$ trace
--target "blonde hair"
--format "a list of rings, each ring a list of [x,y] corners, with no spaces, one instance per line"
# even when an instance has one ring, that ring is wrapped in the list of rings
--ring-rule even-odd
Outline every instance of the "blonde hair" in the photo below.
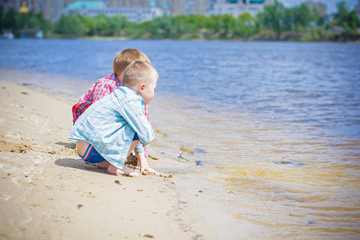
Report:
[[[134,86],[138,83],[144,82],[148,84],[152,83],[157,81],[159,77],[158,73],[154,67],[150,64],[144,61],[136,61],[131,63],[126,67],[126,68],[123,73],[122,80],[122,85],[129,87],[133,87]]]
[[[122,51],[117,53],[115,58],[113,62],[113,71],[117,77],[121,75],[125,69],[131,62],[136,61],[144,61],[150,64],[151,66],[151,62],[147,56],[143,53],[137,49],[126,49]]]

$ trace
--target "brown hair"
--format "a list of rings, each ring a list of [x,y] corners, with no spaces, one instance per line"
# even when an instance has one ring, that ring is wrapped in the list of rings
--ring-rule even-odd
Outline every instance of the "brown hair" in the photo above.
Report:
[[[144,61],[136,61],[129,64],[124,71],[122,78],[122,83],[123,85],[128,87],[132,87],[138,83],[143,82],[147,83],[157,81],[159,76],[158,73],[154,67],[150,64]]]
[[[126,49],[122,51],[117,53],[115,58],[113,62],[113,70],[116,76],[118,77],[132,61],[144,61],[151,65],[151,61],[149,59],[145,54],[140,51],[136,49]]]

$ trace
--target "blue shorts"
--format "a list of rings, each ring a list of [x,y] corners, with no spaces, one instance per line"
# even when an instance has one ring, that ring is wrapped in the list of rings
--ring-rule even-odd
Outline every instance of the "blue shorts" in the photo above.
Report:
[[[79,153],[79,155],[85,162],[92,163],[98,163],[104,161],[106,161],[96,150],[90,143],[84,155],[82,157]],[[136,133],[135,134],[133,140],[134,141],[140,140],[139,139]]]
[[[92,145],[89,145],[84,155],[82,157],[79,153],[79,155],[85,162],[92,163],[97,163],[105,161],[105,160],[95,149]]]
[[[135,141],[139,140],[139,139],[137,134],[136,131],[133,139],[133,141]]]

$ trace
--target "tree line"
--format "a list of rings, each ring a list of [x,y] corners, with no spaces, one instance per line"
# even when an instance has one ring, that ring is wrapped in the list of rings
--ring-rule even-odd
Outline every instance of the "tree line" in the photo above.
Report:
[[[14,9],[10,9],[5,13],[4,9],[2,5],[0,5],[0,32],[4,30],[9,30],[15,33],[22,29],[33,29],[42,30],[46,32],[52,31],[53,24],[48,20],[45,19],[41,13],[27,12],[29,13],[20,13]]]
[[[163,16],[147,22],[139,23],[130,22],[123,16],[118,15],[112,16],[108,16],[101,14],[94,17],[88,17],[77,14],[62,15],[60,19],[53,23],[44,19],[40,13],[35,14],[31,12],[21,14],[11,9],[5,13],[0,5],[0,30],[5,29],[16,31],[25,27],[30,28],[36,28],[44,30],[48,36],[59,37],[91,37],[95,36],[108,37],[142,38],[157,39],[194,39],[198,38],[205,39],[267,39],[277,40],[281,39],[286,40],[330,40],[335,33],[331,30],[335,27],[342,29],[342,34],[348,36],[358,36],[357,30],[360,26],[360,21],[355,11],[347,9],[345,2],[340,2],[337,6],[338,9],[331,21],[329,21],[320,15],[316,10],[312,11],[304,4],[290,8],[285,7],[282,3],[278,3],[271,5],[266,5],[263,11],[255,16],[245,13],[235,18],[230,14],[211,16],[209,17],[200,15],[174,16]]]

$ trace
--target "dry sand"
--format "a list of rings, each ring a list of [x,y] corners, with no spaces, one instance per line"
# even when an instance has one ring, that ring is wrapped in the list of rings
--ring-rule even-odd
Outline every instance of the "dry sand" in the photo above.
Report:
[[[149,239],[214,239],[212,231],[204,224],[204,219],[196,213],[195,205],[179,191],[172,178],[165,178],[153,176],[140,176],[136,178],[113,176],[84,163],[77,155],[74,149],[74,143],[66,140],[72,125],[71,104],[48,95],[32,90],[25,86],[0,81],[0,96],[2,104],[0,111],[0,175],[1,179],[0,198],[0,239]],[[162,155],[159,160],[148,160],[153,168],[171,166],[171,160]],[[156,156],[164,147],[158,139],[155,143],[155,152],[149,152]]]

